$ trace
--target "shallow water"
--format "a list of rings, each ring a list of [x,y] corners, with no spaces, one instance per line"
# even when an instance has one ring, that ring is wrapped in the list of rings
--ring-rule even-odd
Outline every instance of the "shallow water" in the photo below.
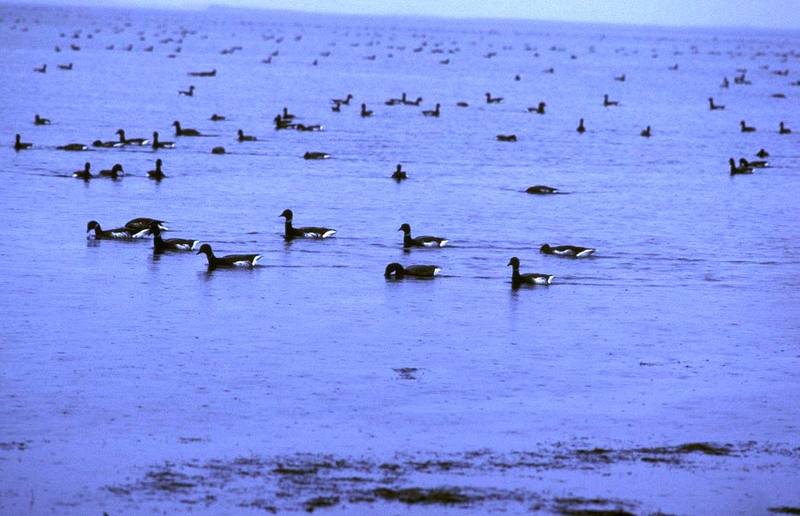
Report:
[[[520,22],[338,17],[216,9],[202,12],[0,7],[0,12],[2,140],[11,143],[17,131],[35,148],[15,153],[9,143],[0,148],[4,271],[0,278],[0,510],[11,513],[58,513],[246,510],[229,486],[218,487],[217,502],[193,506],[167,490],[148,497],[109,491],[108,486],[133,485],[157,464],[308,453],[386,461],[401,453],[425,459],[441,454],[528,452],[560,445],[625,449],[697,442],[760,444],[720,464],[633,466],[609,473],[575,466],[535,474],[533,485],[552,496],[605,497],[633,501],[630,510],[676,512],[762,512],[773,506],[800,506],[797,439],[800,422],[798,133],[798,33],[637,28]],[[166,219],[172,236],[199,238],[220,254],[260,252],[263,268],[206,272],[204,257],[188,253],[153,257],[150,242],[86,241],[84,229],[93,218],[109,229],[139,215]],[[124,147],[76,154],[55,150],[62,143],[115,139],[114,131],[174,141],[169,124],[175,119],[212,137],[178,139],[175,150]],[[497,477],[469,470],[428,479],[431,485],[531,486],[530,477],[512,472]],[[293,208],[296,225],[325,225],[339,230],[332,240],[282,242],[282,209]],[[432,281],[385,281],[382,269],[391,261],[438,264],[443,274]],[[552,287],[511,290],[509,257],[519,256],[523,270],[555,274]],[[418,233],[446,236],[449,248],[403,252],[398,226],[405,221]],[[761,146],[769,150],[771,167],[749,176],[729,176],[728,157],[753,159]],[[129,175],[122,179],[85,182],[68,177],[88,159],[96,171],[121,162]],[[542,242],[596,247],[591,259],[569,260],[538,253]],[[272,118],[284,107],[324,132],[273,131]],[[382,105],[402,92],[425,98],[420,108]],[[723,76],[732,80],[737,68],[746,68],[753,85],[718,88]],[[568,195],[534,196],[523,193],[530,184],[554,185]],[[144,175],[162,157],[168,178],[157,184]],[[353,105],[331,113],[329,99],[354,93]],[[338,510],[373,512],[376,505],[343,501]],[[399,185],[388,178],[400,162],[411,178]],[[303,161],[305,151],[328,151],[330,161]],[[261,494],[271,505],[296,510],[294,502]],[[485,91],[506,98],[499,106],[484,103]],[[34,127],[34,112],[54,120],[51,126]],[[188,77],[187,72],[214,69],[216,78]],[[357,116],[361,101],[376,112],[371,119]],[[239,127],[260,141],[236,143]],[[517,143],[495,142],[500,134],[517,133]],[[545,117],[525,111],[546,100]],[[440,119],[420,116],[441,102]],[[191,84],[198,86],[194,98],[176,95]],[[528,505],[500,502],[510,512],[532,508]],[[193,30],[174,52],[181,27]],[[709,95],[727,110],[709,112]],[[622,105],[603,108],[604,92]],[[741,118],[759,131],[739,133]],[[781,119],[796,133],[776,134]],[[645,125],[653,126],[653,138],[638,137]],[[215,112],[229,117],[222,123],[207,120]],[[588,133],[573,130],[585,117]],[[259,62],[277,49],[272,65]],[[218,144],[230,154],[211,156]],[[437,504],[416,510],[441,513]],[[69,73],[55,66],[74,61]],[[47,62],[46,75],[31,71]],[[789,68],[788,78],[770,72]],[[481,510],[456,504],[451,510]]]

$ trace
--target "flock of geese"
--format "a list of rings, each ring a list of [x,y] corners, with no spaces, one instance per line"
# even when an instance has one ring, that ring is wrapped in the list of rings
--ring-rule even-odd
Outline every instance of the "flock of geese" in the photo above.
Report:
[[[206,256],[209,269],[240,267],[255,267],[262,256],[258,254],[215,255],[210,245],[193,239],[162,238],[162,233],[167,230],[164,221],[148,218],[137,218],[118,228],[105,230],[94,220],[87,223],[87,234],[94,239],[134,240],[152,235],[154,253],[195,251]],[[80,152],[98,148],[114,149],[132,146],[148,147],[154,151],[176,148],[175,141],[162,141],[158,131],[152,131],[152,138],[129,138],[123,129],[118,129],[114,140],[95,139],[91,144],[69,143],[56,146],[58,150]],[[287,208],[279,216],[285,219],[284,238],[288,240],[299,239],[326,239],[335,235],[337,230],[325,227],[293,227],[293,211]],[[441,271],[437,265],[403,265],[392,262],[386,266],[384,274],[388,278],[432,278]],[[512,267],[512,284],[514,288],[524,285],[550,285],[554,279],[549,273],[520,273],[520,259],[512,256],[507,265]],[[275,131],[293,130],[305,132],[324,131],[323,125],[299,123],[297,117],[285,107],[273,119]],[[416,247],[443,247],[449,242],[445,238],[433,236],[412,236],[409,224],[403,223],[398,230],[403,232],[403,248],[407,250]],[[758,160],[729,158],[730,175],[751,174],[755,169],[767,167],[768,152],[761,148],[756,155]],[[540,247],[540,253],[576,259],[590,257],[596,249],[570,245],[552,246],[545,244]],[[84,168],[73,173],[73,177],[86,181],[96,178],[118,179],[126,173],[121,163],[116,163],[110,168],[93,173],[90,162],[86,162]],[[404,92],[400,96],[384,100],[385,106],[402,106],[421,107],[423,97],[411,97]],[[178,119],[171,124],[176,138],[208,136],[195,129],[184,127]],[[355,97],[351,92],[344,97],[330,99],[330,110],[339,114],[354,101]],[[545,185],[533,185],[524,190],[529,194],[550,195],[560,193],[557,188]],[[157,159],[152,170],[147,171],[147,178],[159,181],[167,177],[163,170],[163,160]],[[437,102],[432,109],[424,109],[419,112],[423,117],[436,118],[445,117],[442,102]],[[22,141],[21,134],[16,134],[14,148],[17,152],[34,148],[33,143]],[[547,102],[541,101],[536,105],[528,107],[527,112],[539,115],[546,115]],[[330,154],[319,151],[308,151],[302,157],[307,160],[328,159]],[[603,108],[618,108],[621,102],[604,93],[602,103]],[[359,116],[366,119],[375,116],[375,111],[369,108],[366,102],[360,102]],[[484,98],[486,105],[502,104],[505,99],[486,91]],[[236,142],[254,142],[258,139],[238,128],[236,135]],[[390,177],[399,182],[409,178],[399,163]],[[217,68],[211,70],[188,72],[191,77],[217,77]],[[734,85],[747,85],[752,83],[746,76],[746,70],[737,70],[741,73],[734,78]],[[518,142],[517,134],[496,134],[495,140],[505,142]],[[187,89],[178,90],[178,96],[193,98],[197,88],[191,84]],[[51,125],[50,119],[35,114],[33,123],[37,126]],[[715,103],[713,97],[708,97],[710,111],[722,111],[726,106]],[[741,132],[751,133],[757,130],[742,120],[739,125]],[[584,119],[580,118],[575,131],[581,135],[587,132]],[[790,134],[791,130],[781,121],[778,126],[778,135]],[[640,131],[640,137],[649,138],[654,135],[650,125]],[[208,120],[215,122],[226,120],[226,116],[214,112]],[[227,154],[223,146],[216,146],[211,149],[211,154]],[[455,103],[455,108],[469,108],[469,102],[462,100]],[[243,47],[237,46],[224,50],[221,54],[231,54]],[[269,65],[279,52],[275,51],[263,62]],[[33,70],[43,75],[47,70],[46,64]],[[623,83],[627,78],[625,73],[612,78]],[[62,70],[73,70],[73,64],[58,66]],[[727,76],[722,83],[721,88],[730,88]],[[483,57],[492,58],[497,52],[491,52]],[[545,73],[554,73],[554,68],[548,68]],[[194,33],[182,32],[183,38]],[[439,64],[450,64],[448,58]],[[669,70],[679,69],[676,63]],[[422,51],[423,45],[413,52]],[[521,80],[518,74],[514,79]]]

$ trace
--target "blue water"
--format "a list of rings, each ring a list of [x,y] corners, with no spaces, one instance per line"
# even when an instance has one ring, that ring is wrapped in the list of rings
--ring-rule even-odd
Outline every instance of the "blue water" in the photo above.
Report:
[[[0,245],[0,467],[2,512],[146,512],[149,506],[102,489],[141,476],[151,464],[194,459],[305,452],[383,458],[402,452],[425,454],[487,449],[500,453],[577,440],[591,446],[657,446],[690,442],[756,442],[796,449],[800,420],[800,306],[799,101],[800,34],[792,32],[695,30],[487,21],[322,16],[220,9],[196,12],[27,7],[0,5],[1,217],[5,223]],[[715,494],[652,489],[643,479],[670,471],[640,474],[630,497],[664,512],[762,512],[770,505],[799,504],[796,453],[790,466],[751,477],[734,475],[740,463],[725,466]],[[261,253],[263,268],[207,272],[204,257],[190,253],[153,256],[150,242],[87,241],[84,231],[90,219],[112,229],[139,215],[169,220],[170,236],[201,239],[220,253]],[[156,129],[177,148],[155,152],[144,146],[70,153],[54,149],[64,143],[114,139],[119,127],[130,137],[148,137]],[[296,224],[337,228],[332,240],[283,242],[281,210],[293,208]],[[439,265],[443,273],[433,281],[385,281],[383,267],[393,261]],[[553,286],[512,290],[509,257],[519,256],[523,271],[555,274]],[[406,221],[415,233],[447,237],[450,247],[403,252],[399,226]],[[749,176],[729,176],[728,158],[751,158],[762,147],[770,151],[770,167]],[[556,483],[560,494],[603,492],[604,479],[577,472]],[[272,119],[285,105],[304,123],[325,125],[319,134],[272,130]],[[569,260],[538,253],[542,242],[596,247],[591,259]],[[97,171],[121,162],[128,176],[85,183],[69,176],[86,161]],[[424,99],[420,107],[384,106],[383,101],[403,93]],[[532,196],[523,191],[535,183],[554,186],[568,195]],[[173,119],[211,136],[174,138]],[[165,181],[145,178],[157,157],[164,160]],[[328,100],[349,93],[356,99],[334,114]],[[169,511],[189,510],[175,497],[152,502]],[[34,148],[16,153],[11,144],[18,131]],[[733,85],[737,68],[746,68],[752,86]],[[399,184],[388,178],[400,162],[410,178]],[[328,151],[329,161],[305,161],[305,151]],[[216,78],[189,77],[186,73],[214,68]],[[540,101],[548,103],[546,116],[526,112]],[[50,126],[33,126],[34,113],[53,119]],[[212,504],[192,510],[230,512],[230,507]],[[517,134],[517,143],[496,142],[496,134]],[[376,113],[369,119],[357,115],[362,101]],[[486,92],[506,98],[502,104],[486,105]],[[441,102],[440,119],[420,115]],[[259,141],[237,143],[239,128]],[[417,368],[412,381],[397,373],[399,368]],[[727,109],[709,112],[709,95]],[[622,105],[603,108],[604,92]],[[742,118],[759,131],[739,133]],[[585,118],[588,133],[576,134],[578,119]],[[779,120],[796,133],[777,135]],[[228,116],[224,122],[209,122],[212,112]],[[177,96],[192,83],[195,97]],[[46,75],[31,71],[47,62]],[[638,135],[649,124],[653,138]],[[229,154],[210,155],[221,144]]]

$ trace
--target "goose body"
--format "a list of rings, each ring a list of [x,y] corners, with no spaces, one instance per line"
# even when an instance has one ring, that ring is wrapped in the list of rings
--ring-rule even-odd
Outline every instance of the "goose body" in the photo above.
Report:
[[[526,189],[526,192],[530,194],[553,194],[557,193],[557,189],[555,188],[543,185],[536,185],[530,187]]]
[[[200,77],[212,77],[216,76],[216,69],[212,69],[211,71],[189,72],[188,74],[189,76]]]
[[[295,124],[295,130],[302,132],[318,132],[323,130],[325,128],[321,125],[306,125],[297,123],[299,124]]]
[[[513,134],[507,135],[500,134],[496,136],[496,140],[498,141],[505,142],[516,142],[517,140],[517,136]]]
[[[117,141],[108,141],[96,140],[92,142],[92,147],[105,148],[115,148],[124,146],[124,143]]]
[[[179,90],[178,93],[180,95],[192,97],[194,93],[195,87],[191,84],[188,90]]]
[[[88,238],[98,240],[130,240],[141,236],[139,233],[129,228],[125,227],[108,230],[103,230],[97,221],[92,220],[87,225]]]
[[[330,158],[329,154],[323,152],[319,152],[309,151],[304,154],[304,159],[309,160],[321,160]]]
[[[756,156],[760,158],[764,158],[769,157],[769,154],[765,149],[761,148],[756,155]]]
[[[254,136],[244,134],[243,130],[239,129],[237,133],[238,135],[237,140],[240,142],[250,142],[255,141],[258,139]]]
[[[149,227],[149,232],[154,236],[154,253],[161,253],[171,251],[193,251],[199,242],[198,240],[174,238],[164,239],[161,236],[161,230],[159,224],[154,221]]]
[[[548,244],[543,244],[540,248],[540,253],[564,257],[577,258],[585,258],[595,253],[596,249],[569,245],[551,246]]]
[[[125,130],[121,129],[117,129],[116,133],[119,137],[119,143],[126,145],[132,145],[141,146],[149,144],[150,140],[143,138],[126,138]]]
[[[226,154],[226,149],[222,146],[216,146],[212,148],[211,153],[217,155],[222,155]]]
[[[21,139],[21,135],[16,133],[15,138],[15,142],[14,147],[15,151],[30,149],[31,148],[33,144],[28,142],[22,142]]]
[[[50,125],[51,123],[50,119],[40,117],[38,114],[35,114],[34,123],[36,125]]]
[[[792,130],[785,126],[783,121],[781,121],[779,125],[779,134],[783,135],[787,134],[791,134]]]
[[[604,96],[603,106],[605,107],[618,106],[620,102],[616,101],[613,101],[609,100],[609,97],[606,93]]]
[[[331,103],[336,104],[345,105],[349,105],[350,101],[354,98],[352,94],[348,94],[345,99],[331,99]]]
[[[147,172],[148,178],[159,181],[167,176],[163,173],[162,166],[162,159],[157,159],[155,163],[155,169]]]
[[[398,263],[394,262],[387,265],[385,269],[384,276],[387,278],[401,279],[407,276],[417,278],[432,278],[439,274],[441,268],[435,265],[411,265],[405,267]]]
[[[487,104],[495,104],[502,103],[504,99],[503,97],[492,97],[490,92],[486,92],[485,95]]]
[[[225,118],[227,117],[213,113],[209,120],[214,121],[223,121],[227,119]]]
[[[302,238],[323,239],[331,237],[336,234],[336,230],[334,229],[322,227],[302,227],[296,228],[292,226],[293,218],[293,214],[292,210],[286,208],[279,216],[285,218],[285,229],[284,236],[286,240],[290,240],[294,238]]]
[[[118,163],[113,165],[111,169],[105,169],[100,171],[99,175],[103,177],[109,177],[115,179],[125,174],[121,164]]]
[[[422,97],[417,97],[414,101],[409,100],[405,100],[403,101],[403,105],[410,106],[419,106],[421,103],[423,99]]]
[[[260,254],[253,254],[229,255],[219,257],[215,256],[211,247],[209,244],[202,244],[196,254],[206,254],[208,262],[208,268],[211,270],[218,268],[231,268],[240,267],[253,268],[262,257]]]
[[[437,103],[434,110],[426,110],[422,111],[423,116],[432,117],[439,117],[440,115],[440,105],[441,104]]]
[[[93,177],[90,171],[91,166],[89,162],[85,162],[84,169],[76,171],[72,175],[73,177],[85,180],[89,180]]]
[[[757,131],[755,127],[747,126],[744,120],[743,120],[741,121],[740,122],[740,128],[743,133],[753,132]]]
[[[165,231],[169,229],[164,225],[166,221],[144,217],[140,217],[129,220],[125,225],[125,228],[129,229],[139,236],[144,236],[149,234],[149,228],[156,223],[161,231]]]
[[[63,145],[55,147],[59,150],[70,151],[86,151],[89,149],[86,145],[78,143],[71,143]]]
[[[427,247],[431,248],[440,247],[444,247],[449,241],[444,238],[433,236],[424,236],[412,237],[410,225],[404,222],[398,230],[404,232],[403,245],[404,248],[415,247]]]
[[[373,111],[367,109],[366,104],[362,102],[360,116],[363,117],[370,117],[373,115]]]
[[[154,131],[151,146],[151,148],[155,150],[162,149],[170,149],[175,147],[175,143],[170,141],[159,141],[159,133]]]
[[[395,172],[392,174],[391,178],[396,180],[399,181],[407,179],[407,175],[406,172],[402,170],[402,168],[401,164],[397,164]]]
[[[529,113],[545,114],[545,108],[546,104],[544,102],[540,102],[537,107],[528,107],[527,110]]]
[[[175,127],[175,135],[178,136],[187,136],[185,137],[201,136],[201,133],[195,129],[189,128],[182,128],[181,123],[177,120],[173,122],[172,126]]]
[[[641,131],[640,136],[648,138],[651,137],[651,128],[652,127],[648,126],[643,130]]]
[[[768,161],[763,160],[749,161],[744,158],[740,158],[739,165],[743,167],[758,168],[767,168],[769,165]]]
[[[552,275],[540,273],[526,273],[522,274],[519,272],[520,260],[516,257],[512,257],[506,266],[512,266],[512,288],[517,288],[523,285],[549,285],[552,283],[554,276]]]
[[[753,173],[753,168],[749,166],[741,166],[737,167],[734,159],[730,157],[729,161],[730,169],[730,175],[751,174]]]
[[[709,105],[710,110],[724,110],[726,106],[722,105],[715,104],[713,97],[708,97]]]

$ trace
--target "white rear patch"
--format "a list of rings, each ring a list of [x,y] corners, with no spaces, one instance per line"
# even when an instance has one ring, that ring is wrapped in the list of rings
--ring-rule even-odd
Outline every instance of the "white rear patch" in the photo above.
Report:
[[[577,255],[578,258],[585,257],[589,256],[595,252],[595,249],[586,249],[586,250],[579,252]]]
[[[433,274],[431,275],[435,276],[439,274],[441,270],[441,268],[437,267],[435,269],[434,267]]]
[[[336,234],[336,230],[328,230],[321,235],[321,238],[328,238]]]

